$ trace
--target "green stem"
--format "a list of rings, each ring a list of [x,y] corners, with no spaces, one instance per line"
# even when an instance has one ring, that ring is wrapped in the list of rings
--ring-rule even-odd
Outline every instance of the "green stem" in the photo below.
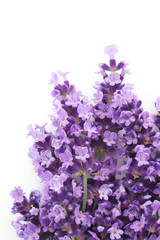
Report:
[[[91,210],[95,210],[97,204],[96,200],[94,200],[93,209]]]
[[[66,216],[68,215],[66,210],[67,209],[63,208],[64,211]]]
[[[71,238],[72,240],[76,240],[76,238],[72,237]]]
[[[83,197],[82,212],[85,212],[86,208],[87,194],[87,174],[84,170],[83,175],[83,192],[84,190]]]
[[[102,157],[103,153],[103,149],[101,149],[99,154],[98,157],[99,162],[100,161]]]
[[[100,161],[102,157],[104,149],[103,150],[104,142],[102,145],[99,153],[97,159]]]

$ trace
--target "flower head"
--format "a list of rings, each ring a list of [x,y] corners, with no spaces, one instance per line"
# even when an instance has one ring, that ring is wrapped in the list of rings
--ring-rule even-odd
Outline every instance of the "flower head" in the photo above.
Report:
[[[11,191],[11,196],[14,201],[12,209],[12,214],[18,214],[18,218],[12,224],[16,231],[18,237],[25,240],[68,240],[77,239],[81,240],[120,239],[134,239],[155,240],[159,238],[160,228],[160,111],[160,97],[157,98],[155,103],[158,113],[152,116],[141,108],[141,102],[132,91],[133,87],[123,82],[125,74],[129,73],[126,63],[122,61],[117,63],[114,56],[118,51],[117,47],[113,44],[105,48],[105,53],[109,55],[109,64],[101,63],[99,73],[103,79],[94,86],[96,90],[91,101],[68,82],[68,72],[58,71],[52,74],[51,82],[54,87],[51,93],[53,100],[53,115],[50,116],[52,128],[49,132],[49,126],[43,125],[29,126],[29,135],[33,137],[34,142],[29,151],[35,171],[41,179],[43,191],[33,190],[27,198],[22,189],[18,187]]]

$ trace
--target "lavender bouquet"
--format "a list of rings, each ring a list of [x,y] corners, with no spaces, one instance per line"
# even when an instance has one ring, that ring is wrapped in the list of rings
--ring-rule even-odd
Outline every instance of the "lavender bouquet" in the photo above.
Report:
[[[35,127],[29,126],[29,133],[34,139],[34,144],[29,151],[35,170],[43,183],[42,193],[38,190],[32,191],[28,199],[20,187],[16,187],[11,193],[14,203],[12,210],[12,214],[18,214],[17,220],[12,223],[19,238],[26,240],[104,240],[115,239],[136,240],[157,240],[160,234],[160,108],[160,96],[156,101],[157,115],[151,115],[141,108],[141,102],[132,91],[132,85],[123,84],[124,75],[128,73],[127,66],[124,62],[116,63],[115,55],[118,51],[115,45],[105,47],[105,53],[110,56],[109,65],[105,63],[99,65],[102,82],[96,84],[93,99],[90,101],[72,86],[67,79],[67,74],[61,72],[53,73],[51,83],[55,85],[51,94],[53,98],[54,113],[50,118],[56,131],[48,132],[45,125],[41,126],[37,125]],[[64,79],[63,84],[58,83],[60,76]]]

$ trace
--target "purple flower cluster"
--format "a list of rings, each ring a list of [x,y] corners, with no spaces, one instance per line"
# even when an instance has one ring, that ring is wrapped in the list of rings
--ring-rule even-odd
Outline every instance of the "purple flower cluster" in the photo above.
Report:
[[[116,63],[115,54],[119,51],[115,45],[105,47],[105,53],[110,56],[109,64],[99,64],[103,81],[95,86],[96,91],[92,100],[84,96],[71,85],[67,79],[67,73],[53,73],[51,83],[55,85],[52,92],[54,113],[51,117],[52,124],[55,128],[55,132],[48,132],[45,125],[41,126],[37,125],[35,127],[29,126],[29,133],[34,139],[34,143],[29,152],[35,170],[43,183],[43,191],[34,190],[27,199],[21,187],[17,187],[10,193],[15,202],[11,212],[19,215],[16,221],[12,223],[17,233],[18,237],[27,240],[107,240],[111,239],[128,240],[157,240],[160,234],[160,97],[157,98],[155,103],[158,113],[152,116],[141,108],[141,101],[133,94],[131,85],[123,83],[124,76],[128,71],[124,62]],[[59,84],[59,78],[63,78],[63,83]]]

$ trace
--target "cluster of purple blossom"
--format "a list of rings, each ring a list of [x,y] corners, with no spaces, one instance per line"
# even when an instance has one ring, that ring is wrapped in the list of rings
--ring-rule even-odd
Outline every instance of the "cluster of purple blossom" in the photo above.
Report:
[[[34,144],[29,151],[29,155],[32,159],[34,168],[44,185],[42,193],[37,190],[31,192],[28,199],[21,188],[17,187],[11,192],[11,196],[14,200],[14,205],[12,209],[13,214],[19,214],[17,220],[12,223],[19,237],[25,240],[103,240],[116,239],[123,240],[157,240],[160,234],[160,96],[155,103],[158,113],[152,116],[141,108],[141,103],[132,92],[132,85],[123,84],[123,78],[128,71],[127,66],[123,61],[117,64],[114,56],[118,50],[114,44],[105,48],[105,53],[110,56],[109,64],[100,64],[100,73],[104,81],[96,84],[94,96],[90,101],[79,92],[67,81],[67,73],[53,73],[51,83],[54,84],[54,90],[50,93],[53,97],[54,114],[51,118],[52,123],[55,128],[55,132],[48,132],[45,126],[29,126],[29,133],[34,139]],[[64,79],[63,84],[58,83],[60,76]]]

